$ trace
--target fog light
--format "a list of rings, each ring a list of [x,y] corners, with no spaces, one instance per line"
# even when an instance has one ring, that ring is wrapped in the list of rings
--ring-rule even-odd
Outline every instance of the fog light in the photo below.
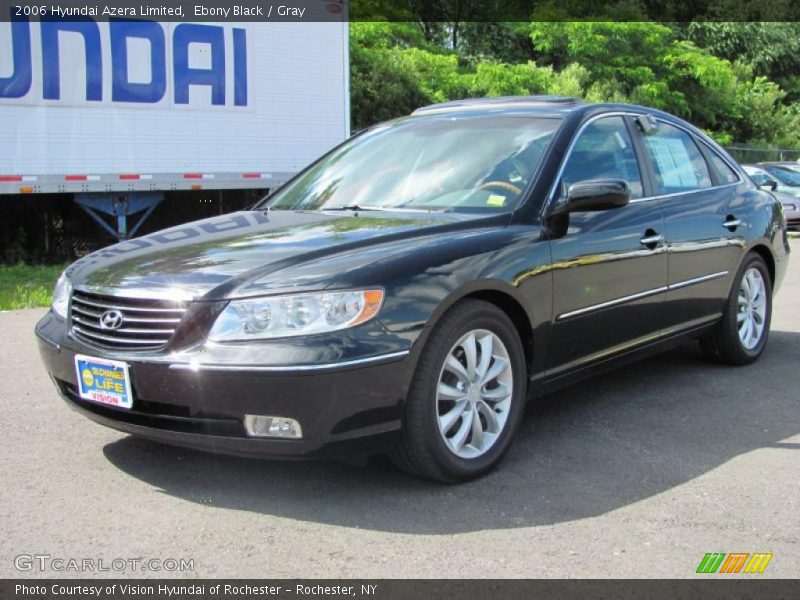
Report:
[[[245,415],[244,424],[248,435],[255,437],[302,438],[302,432],[300,424],[295,420],[290,418],[260,415]]]

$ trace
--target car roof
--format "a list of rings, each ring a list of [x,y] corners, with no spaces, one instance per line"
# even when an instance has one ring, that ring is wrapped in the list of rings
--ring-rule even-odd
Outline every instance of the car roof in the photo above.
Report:
[[[608,103],[588,103],[579,98],[554,95],[531,95],[529,96],[509,96],[470,98],[439,103],[423,106],[413,111],[410,116],[419,116],[448,113],[468,113],[515,114],[526,113],[546,116],[553,115],[563,116],[568,113],[583,112],[599,113],[603,112],[618,111],[642,113],[649,113],[663,118],[680,121],[678,117],[657,109],[630,104]]]
[[[579,98],[551,95],[533,95],[529,96],[511,96],[468,98],[423,106],[415,110],[408,116],[401,119],[448,115],[469,116],[529,116],[566,118],[568,115],[577,117],[601,114],[607,112],[619,112],[643,114],[649,114],[664,120],[673,122],[689,128],[695,133],[705,138],[707,136],[694,126],[676,116],[657,109],[631,104],[609,103],[587,103]]]
[[[433,104],[421,107],[410,114],[417,115],[446,112],[461,112],[477,110],[498,109],[508,108],[515,111],[528,109],[533,112],[550,112],[554,109],[558,110],[569,111],[584,103],[578,98],[553,95],[534,95],[530,96],[512,96],[469,98]]]

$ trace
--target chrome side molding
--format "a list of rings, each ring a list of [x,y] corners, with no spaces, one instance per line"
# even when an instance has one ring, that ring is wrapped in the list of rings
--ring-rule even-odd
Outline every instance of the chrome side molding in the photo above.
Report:
[[[558,321],[600,310],[661,293],[690,286],[726,276],[730,271],[723,271],[678,282],[625,296],[558,315],[555,319]]]
[[[700,283],[723,277],[728,275],[729,271],[723,271],[715,273],[691,279],[678,282],[668,285],[668,290],[678,289]]]

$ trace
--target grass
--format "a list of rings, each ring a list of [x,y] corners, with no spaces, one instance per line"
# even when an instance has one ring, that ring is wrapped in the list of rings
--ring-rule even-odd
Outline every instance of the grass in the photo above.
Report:
[[[64,269],[64,265],[40,266],[19,264],[12,266],[0,265],[0,310],[7,310],[40,307],[45,307],[50,304],[53,288],[60,273]]]

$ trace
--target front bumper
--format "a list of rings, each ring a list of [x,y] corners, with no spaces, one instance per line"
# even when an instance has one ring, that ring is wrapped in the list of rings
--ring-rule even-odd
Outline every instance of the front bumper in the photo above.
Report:
[[[217,348],[210,363],[202,350],[182,355],[120,355],[87,346],[67,335],[67,324],[49,312],[35,327],[41,357],[60,394],[71,408],[100,424],[141,437],[176,445],[226,454],[280,458],[325,457],[378,453],[390,449],[396,440],[401,421],[401,410],[413,370],[413,361],[407,339],[382,339],[380,353],[363,356],[349,356],[338,361],[295,365],[266,365],[259,361],[264,352],[253,352],[249,363],[219,363],[223,350]],[[74,362],[75,353],[126,361],[129,366],[134,403],[130,411],[79,399]],[[297,420],[302,425],[303,439],[248,438],[243,423],[245,414],[280,416]],[[330,351],[330,340],[321,340],[323,354]],[[243,354],[240,348],[233,356],[240,358]]]

